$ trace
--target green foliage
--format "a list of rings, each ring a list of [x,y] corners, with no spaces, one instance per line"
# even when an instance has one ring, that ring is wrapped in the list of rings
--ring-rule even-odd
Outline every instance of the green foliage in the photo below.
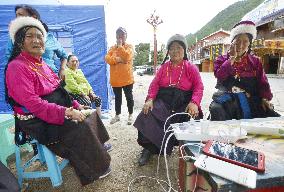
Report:
[[[249,12],[255,8],[265,0],[245,0],[243,1],[239,1],[231,5],[219,13],[210,21],[198,31],[194,34],[189,34],[186,36],[189,46],[193,45],[196,41],[196,36],[198,40],[199,40],[209,35],[214,32],[220,30],[222,27],[222,29],[230,31],[233,26],[240,21],[245,14]]]
[[[139,45],[135,45],[135,51],[134,60],[133,62],[134,66],[145,65],[149,64],[150,45],[149,43],[140,43]]]
[[[151,60],[149,63],[150,45],[149,43],[140,43],[139,45],[135,45],[135,49],[134,60],[133,62],[134,66],[145,65],[153,65],[154,61],[153,63],[154,54],[152,50],[151,53]],[[161,64],[164,58],[165,46],[166,45],[162,45],[160,50],[158,52],[157,60],[157,64]]]
[[[165,51],[165,46],[166,45],[162,44],[160,50],[158,50],[157,61],[157,65],[159,65],[163,62],[165,55],[166,49]],[[154,51],[151,51],[151,62],[148,64],[153,66],[154,62]]]

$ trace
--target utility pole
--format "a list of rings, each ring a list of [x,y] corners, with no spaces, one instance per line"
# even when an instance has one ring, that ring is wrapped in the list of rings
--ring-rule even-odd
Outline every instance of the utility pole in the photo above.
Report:
[[[157,59],[157,41],[156,36],[157,26],[162,23],[163,23],[162,19],[156,14],[156,10],[154,10],[154,11],[147,20],[147,21],[151,26],[152,24],[154,35],[154,64],[153,66],[154,74],[156,73]]]

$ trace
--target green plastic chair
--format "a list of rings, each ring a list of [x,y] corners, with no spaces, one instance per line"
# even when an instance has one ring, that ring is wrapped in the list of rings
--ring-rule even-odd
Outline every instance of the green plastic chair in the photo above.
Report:
[[[14,140],[14,131],[15,123],[14,116],[11,114],[0,114],[0,160],[7,168],[7,158],[11,155],[15,153],[15,145],[16,147]],[[32,151],[32,147],[30,145],[26,144],[23,147],[30,152]]]

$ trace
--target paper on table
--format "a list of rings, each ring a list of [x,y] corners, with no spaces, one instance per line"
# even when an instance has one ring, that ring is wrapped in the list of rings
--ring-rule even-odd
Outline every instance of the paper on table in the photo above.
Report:
[[[248,133],[255,134],[269,135],[276,136],[284,136],[284,120],[268,120],[262,119],[262,120],[257,122],[255,121],[247,121],[241,122],[241,127],[245,129]]]

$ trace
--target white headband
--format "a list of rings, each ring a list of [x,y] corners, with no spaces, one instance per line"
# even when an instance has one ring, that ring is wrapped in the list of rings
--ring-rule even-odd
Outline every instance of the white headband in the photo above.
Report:
[[[26,26],[31,26],[36,27],[42,32],[45,42],[46,36],[46,31],[44,27],[40,21],[32,17],[18,17],[11,21],[10,25],[9,26],[9,34],[11,39],[14,44],[15,40],[15,36],[18,31],[22,28]]]
[[[230,41],[232,42],[235,37],[236,36],[240,34],[251,34],[253,39],[255,39],[257,35],[257,33],[256,26],[250,21],[242,21],[234,27],[231,31],[230,36]]]

